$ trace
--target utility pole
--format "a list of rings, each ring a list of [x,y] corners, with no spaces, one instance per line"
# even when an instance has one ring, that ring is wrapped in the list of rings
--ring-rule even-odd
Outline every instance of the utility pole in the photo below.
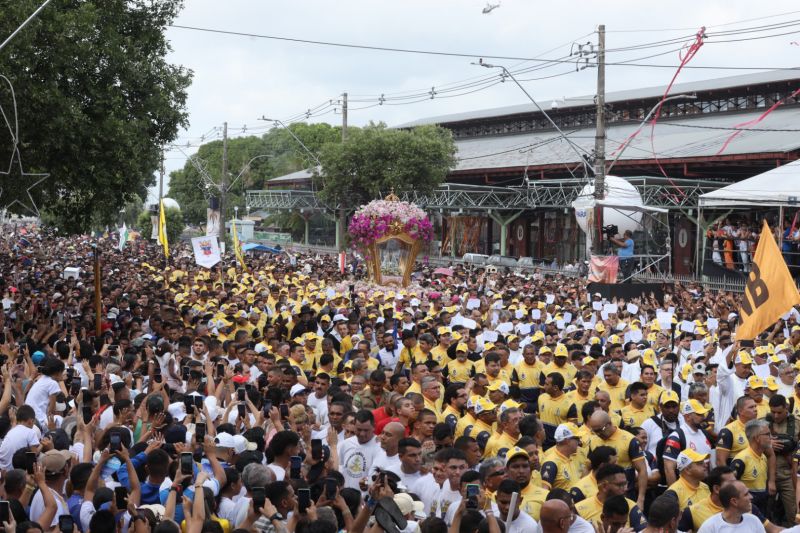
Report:
[[[220,213],[220,238],[223,243],[227,241],[227,232],[225,227],[226,219],[226,209],[225,202],[227,189],[228,161],[228,147],[227,122],[224,122],[223,127],[223,142],[222,165],[222,171],[220,189],[219,207]]]
[[[596,116],[595,153],[595,201],[599,203],[605,197],[605,146],[606,142],[605,115],[605,25],[598,25],[597,81]],[[595,222],[594,249],[594,254],[600,254],[602,250],[603,233],[602,206],[596,205],[594,218]]]
[[[345,226],[345,209],[337,209],[335,212],[335,244],[339,252],[344,251],[345,239],[344,240]],[[342,95],[342,142],[345,142],[347,138],[347,125],[348,103],[348,95],[346,91]]]
[[[163,197],[163,184],[165,172],[164,163],[164,151],[162,147],[161,156],[160,166],[159,189],[159,207]]]
[[[343,96],[342,103],[342,141],[344,142],[347,137],[347,130],[348,124],[347,126],[348,114],[348,95],[345,91],[342,96]]]

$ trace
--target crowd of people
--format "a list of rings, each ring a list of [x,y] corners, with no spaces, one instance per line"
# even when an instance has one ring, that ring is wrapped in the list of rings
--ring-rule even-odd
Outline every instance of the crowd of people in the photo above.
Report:
[[[119,251],[114,240],[55,236],[37,228],[6,228],[0,243],[1,292],[0,519],[7,533],[85,533],[404,532],[581,533],[777,531],[794,524],[797,511],[797,444],[800,427],[800,325],[794,309],[750,345],[736,340],[739,296],[686,284],[627,301],[589,292],[585,279],[454,267],[453,276],[436,276],[422,264],[408,288],[378,287],[340,272],[335,258],[304,253],[248,257],[246,268],[231,262],[209,269],[197,267],[188,247],[176,244],[167,262],[159,247],[138,241]],[[95,305],[94,255],[100,257],[100,302]]]
[[[713,263],[729,270],[734,270],[745,273],[750,272],[752,263],[761,230],[756,223],[744,218],[737,219],[725,218],[707,230],[706,236],[710,244]],[[800,224],[796,215],[793,219],[786,219],[782,226],[772,225],[774,238],[779,242],[784,259],[794,278],[800,273]]]

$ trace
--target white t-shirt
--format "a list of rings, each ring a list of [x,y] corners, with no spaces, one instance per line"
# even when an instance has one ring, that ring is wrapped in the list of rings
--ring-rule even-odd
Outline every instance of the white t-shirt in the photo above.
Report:
[[[375,474],[378,469],[392,472],[399,475],[401,464],[398,453],[391,457],[390,458],[382,448],[379,453],[377,453],[373,461],[371,470],[370,471],[370,477]]]
[[[44,500],[41,491],[37,491],[31,500],[30,507],[29,516],[32,521],[37,522],[39,518],[45,510]],[[65,501],[61,495],[53,489],[48,487],[56,502],[57,506],[57,511],[54,516],[50,525],[51,526],[55,526],[58,522],[58,517],[63,514],[69,514],[69,511]],[[84,529],[88,531],[88,527]],[[39,524],[45,526],[45,524]]]
[[[308,395],[307,404],[312,407],[315,413],[317,422],[320,426],[324,426],[328,424],[328,410],[327,395],[321,398],[317,398],[315,394]]]
[[[432,474],[428,473],[427,475],[423,476],[415,482],[413,487],[409,487],[413,493],[417,495],[424,504],[424,514],[427,516],[439,516],[439,495],[441,491],[441,486],[435,480]]]
[[[460,492],[456,490],[451,490],[450,483],[447,479],[443,485],[439,494],[440,517],[444,519],[449,528],[455,515],[455,511],[460,503],[462,496]]]
[[[664,437],[664,435],[660,425],[653,421],[652,416],[643,422],[641,426],[646,432],[648,436],[648,445],[647,449],[651,454],[656,455],[658,442]],[[667,423],[668,430],[677,427],[677,423]]]
[[[710,442],[702,430],[693,431],[687,424],[682,424],[682,428],[685,434],[686,440],[686,447],[691,449],[703,455],[711,453],[712,447]]]
[[[403,472],[401,468],[398,468],[397,473],[400,478],[400,482],[409,490],[407,491],[417,494],[415,486],[419,480],[423,479],[423,476],[419,471],[411,474],[407,474]]]
[[[765,529],[760,520],[753,515],[749,513],[742,515],[742,520],[737,524],[730,524],[724,521],[722,517],[722,513],[717,513],[709,518],[702,524],[697,533],[735,533],[740,532],[761,533],[765,533]]]
[[[34,383],[25,399],[25,403],[33,408],[37,419],[42,425],[47,426],[47,412],[49,405],[50,397],[62,391],[57,382],[48,376],[43,375]]]
[[[510,522],[505,524],[505,533],[530,533],[537,528],[538,524],[532,517],[523,511],[520,510],[519,514],[515,519]]]
[[[345,479],[345,487],[353,488],[360,491],[359,483],[361,479],[366,478],[371,470],[374,459],[382,450],[376,438],[374,437],[364,444],[360,444],[356,436],[353,436],[344,440],[339,450],[339,463],[341,471]]]
[[[11,469],[12,465],[12,459],[15,452],[21,449],[39,445],[41,438],[41,433],[38,427],[34,426],[30,428],[21,424],[18,424],[10,429],[3,440],[0,446],[0,469],[5,470]]]
[[[274,474],[277,481],[284,481],[286,474],[286,470],[282,467],[278,465],[272,464],[274,463],[270,463],[266,465]]]

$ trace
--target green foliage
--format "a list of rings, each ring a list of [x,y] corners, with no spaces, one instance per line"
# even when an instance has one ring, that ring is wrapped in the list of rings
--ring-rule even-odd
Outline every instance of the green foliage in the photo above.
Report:
[[[268,180],[317,164],[285,128],[274,128],[261,137],[254,136],[233,138],[228,143],[229,191],[226,198],[226,210],[228,217],[233,216],[233,207],[237,205],[243,210],[245,203],[245,192],[249,189],[264,189]],[[167,195],[177,201],[181,206],[185,221],[191,224],[206,224],[207,197],[218,192],[222,166],[222,141],[217,140],[202,145],[192,157],[194,161],[187,161],[183,169],[170,173],[170,181]],[[341,134],[339,129],[327,124],[312,124],[298,123],[290,126],[293,133],[315,154],[325,143],[339,141]],[[247,163],[257,156],[269,156],[256,159],[247,167]],[[208,179],[213,183],[207,188]],[[199,171],[198,166],[205,172]]]
[[[170,49],[163,29],[174,20],[182,6],[182,0],[130,0],[122,2],[99,0],[54,0],[0,53],[0,73],[11,79],[17,99],[20,148],[25,172],[48,172],[51,176],[31,191],[39,208],[63,231],[76,232],[117,222],[120,209],[137,196],[144,198],[159,165],[161,146],[175,139],[179,127],[187,125],[186,98],[192,72],[164,61]],[[40,0],[3,1],[0,34],[6,37],[41,4]],[[3,184],[5,191],[0,203],[7,206],[15,197],[29,203],[25,191],[32,180],[16,179]],[[11,140],[7,134],[0,137],[0,162],[4,165],[11,154]],[[10,89],[4,83],[0,87],[0,104],[8,113],[12,108]]]
[[[174,208],[167,208],[165,212],[167,231],[167,236],[170,246],[178,242],[185,227],[181,210]],[[152,232],[151,214],[149,210],[145,210],[140,213],[136,222],[135,227],[142,235],[144,239],[149,240]]]
[[[455,164],[455,146],[450,131],[438,126],[425,126],[407,130],[388,129],[384,123],[370,125],[361,129],[349,129],[346,143],[328,143],[323,146],[320,155],[322,168],[315,180],[323,198],[329,205],[338,205],[353,208],[385,194],[393,188],[398,192],[414,190],[423,193],[429,193],[444,180],[448,172]]]

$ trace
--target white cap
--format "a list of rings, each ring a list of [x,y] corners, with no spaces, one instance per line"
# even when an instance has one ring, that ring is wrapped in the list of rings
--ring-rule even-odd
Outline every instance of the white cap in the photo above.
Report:
[[[561,424],[556,428],[554,436],[556,442],[559,443],[573,438],[577,438],[576,436],[568,426]]]
[[[332,320],[335,323],[342,321],[346,323],[347,319],[344,315],[339,313],[340,314],[335,314]]]
[[[236,442],[233,435],[223,432],[217,434],[215,438],[215,442],[218,447],[225,448],[236,449]]]
[[[176,402],[170,404],[167,410],[170,415],[176,420],[180,422],[184,420],[186,416],[186,408],[184,402]]]
[[[292,397],[298,394],[305,393],[306,393],[307,389],[306,387],[299,383],[296,383],[291,387],[290,392],[290,396]]]

